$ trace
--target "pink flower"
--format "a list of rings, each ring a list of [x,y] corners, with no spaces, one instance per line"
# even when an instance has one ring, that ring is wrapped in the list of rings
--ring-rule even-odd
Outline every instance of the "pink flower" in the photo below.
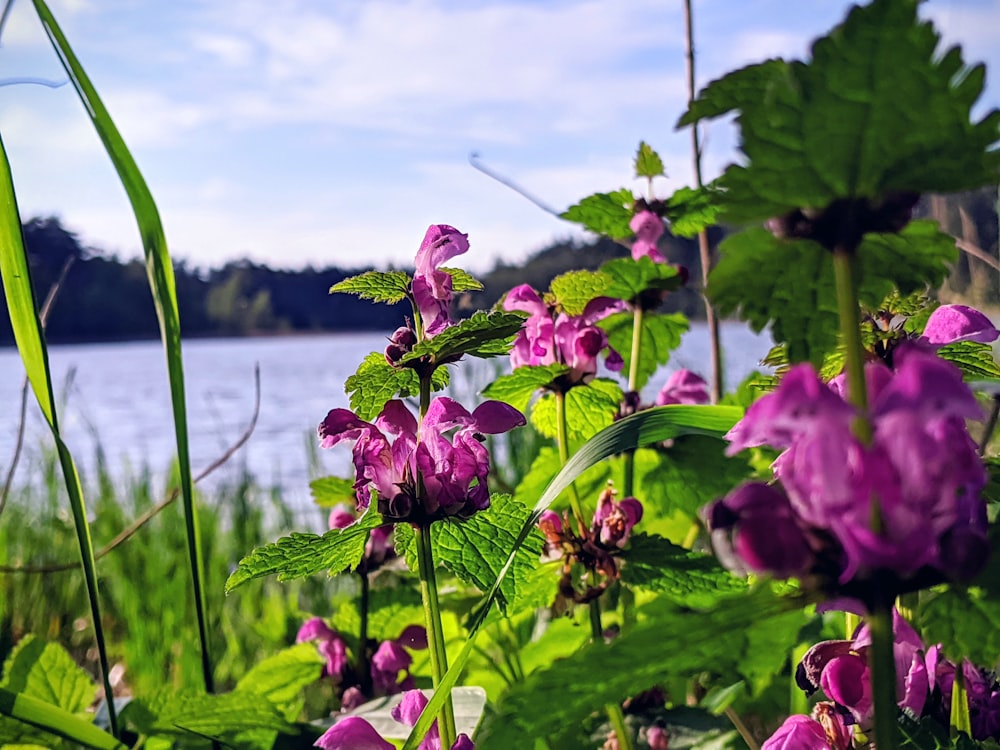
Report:
[[[296,644],[311,641],[318,641],[318,649],[320,653],[326,660],[324,675],[330,676],[339,681],[342,677],[349,664],[346,642],[341,635],[329,627],[322,618],[315,617],[308,620],[300,627],[296,639]]]
[[[426,337],[432,337],[451,325],[452,277],[445,271],[439,270],[440,266],[448,260],[467,251],[469,247],[467,235],[448,225],[430,225],[417,253],[415,263],[415,272],[411,288],[414,301],[423,323],[423,329]]]
[[[412,726],[416,724],[428,702],[427,697],[419,690],[411,690],[403,694],[402,700],[392,711],[392,717],[397,721]],[[436,720],[419,746],[417,750],[441,750],[441,739]],[[451,750],[474,750],[474,745],[466,734],[459,734],[452,746]]]
[[[1000,336],[1000,332],[984,314],[973,308],[962,305],[942,305],[933,311],[928,319],[921,339],[935,347],[963,341],[973,341],[983,343],[993,342]]]
[[[800,715],[793,715],[788,718],[770,738],[763,743],[760,750],[830,750],[825,730],[821,724],[808,716]]]
[[[499,401],[485,401],[471,413],[451,398],[439,397],[433,400],[418,431],[417,421],[401,400],[388,401],[374,423],[365,422],[346,409],[333,409],[319,427],[322,448],[329,448],[344,440],[354,440],[355,487],[360,507],[368,507],[373,487],[377,493],[379,511],[387,521],[422,523],[445,517],[468,517],[490,505],[487,482],[489,456],[480,439],[481,433],[496,434],[524,424],[523,414]]]
[[[313,745],[324,750],[394,750],[395,746],[384,740],[376,731],[369,722],[359,716],[348,716],[341,719],[323,734]]]
[[[406,649],[423,650],[427,648],[427,638],[425,628],[415,625],[406,627],[397,639],[382,642],[372,657],[371,670],[373,689],[377,695],[391,695],[414,688],[414,681],[409,672],[413,659]]]
[[[680,369],[670,376],[656,398],[656,405],[685,404],[697,405],[709,403],[709,399],[706,381],[700,376],[686,369]]]
[[[607,547],[620,549],[624,547],[628,540],[631,530],[642,517],[643,513],[643,506],[636,498],[632,497],[625,498],[620,501],[615,500],[611,491],[604,491],[600,496],[593,520],[593,528],[599,532],[598,537],[601,543]]]
[[[663,263],[667,262],[666,258],[658,251],[657,242],[664,232],[664,225],[662,219],[656,214],[651,211],[645,210],[636,213],[630,221],[630,227],[637,237],[632,246],[632,257],[636,260],[642,257],[648,257],[655,262]]]

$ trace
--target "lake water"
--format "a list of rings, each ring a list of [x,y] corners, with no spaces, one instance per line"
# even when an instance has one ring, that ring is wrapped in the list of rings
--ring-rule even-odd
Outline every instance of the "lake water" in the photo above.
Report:
[[[368,351],[385,348],[386,338],[381,332],[276,338],[194,340],[183,343],[192,465],[195,473],[216,459],[244,431],[253,411],[255,363],[260,366],[261,404],[258,424],[249,441],[225,467],[209,477],[201,487],[232,478],[246,465],[260,483],[279,487],[286,500],[299,507],[309,504],[308,480],[327,474],[347,475],[350,469],[350,451],[347,447],[316,451],[315,427],[330,408],[349,405],[342,385]],[[159,342],[51,346],[50,359],[64,437],[86,479],[93,471],[97,446],[103,448],[112,475],[120,477],[148,465],[160,477],[170,464],[174,451],[174,436],[164,356]],[[0,364],[0,478],[5,474],[15,447],[23,370],[16,349],[1,349]],[[740,323],[725,323],[721,329],[730,388],[756,367],[771,345],[769,336],[754,334]],[[645,395],[650,401],[669,373],[683,366],[707,375],[709,346],[706,326],[695,322],[668,364],[651,382]],[[507,360],[473,361],[453,367],[453,394],[468,405]],[[33,460],[51,440],[34,400],[29,400],[25,455],[19,467],[16,484],[29,481]]]

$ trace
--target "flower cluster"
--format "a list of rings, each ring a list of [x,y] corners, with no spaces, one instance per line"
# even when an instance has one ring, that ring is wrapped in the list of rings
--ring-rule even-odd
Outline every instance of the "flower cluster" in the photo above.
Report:
[[[827,699],[816,704],[810,717],[799,715],[790,717],[763,746],[761,750],[847,750],[851,748],[855,725],[866,733],[871,729],[874,715],[869,657],[871,635],[867,626],[861,626],[852,640],[819,642],[806,653],[797,669],[796,682],[809,696],[821,690]],[[896,704],[916,717],[932,717],[947,727],[957,665],[942,657],[939,646],[925,647],[918,634],[898,612],[893,612],[893,651],[897,674]],[[994,675],[965,661],[962,666],[969,702],[973,740],[1000,739],[1000,687]]]
[[[839,394],[840,383],[824,384],[809,364],[791,368],[776,391],[756,401],[728,435],[730,455],[750,446],[767,445],[782,451],[772,467],[780,485],[753,483],[741,486],[706,511],[714,545],[722,561],[731,567],[784,577],[819,575],[823,581],[835,577],[841,585],[867,579],[874,570],[890,570],[901,579],[920,578],[924,584],[943,577],[967,580],[982,567],[987,551],[985,506],[979,496],[987,475],[963,420],[983,418],[980,407],[956,367],[918,344],[901,345],[894,354],[895,372],[876,362],[865,366],[873,438],[864,443],[853,430],[858,411]]]
[[[590,529],[580,529],[575,534],[568,515],[561,516],[554,511],[546,510],[539,517],[538,525],[546,539],[546,554],[549,559],[563,559],[563,573],[559,585],[560,597],[576,603],[585,603],[597,598],[618,575],[618,568],[615,557],[626,544],[633,528],[642,519],[643,507],[639,500],[633,497],[616,500],[612,489],[608,488],[601,493]],[[578,590],[579,576],[575,575],[574,567],[578,564],[595,579],[582,590]]]
[[[490,456],[482,443],[482,433],[497,434],[525,424],[524,415],[503,402],[485,401],[471,413],[453,399],[439,397],[432,401],[419,427],[415,417],[401,400],[389,400],[373,424],[362,420],[351,411],[341,408],[331,410],[318,428],[322,447],[329,448],[344,440],[355,440],[353,452],[356,475],[355,488],[360,509],[370,504],[372,488],[376,491],[379,512],[386,521],[425,524],[440,518],[466,518],[488,507],[490,502],[487,480]]]
[[[514,369],[528,365],[542,365],[561,364],[568,366],[571,370],[561,379],[566,387],[589,382],[597,374],[598,358],[605,351],[605,363],[609,370],[620,370],[624,364],[621,355],[609,345],[606,332],[597,326],[596,322],[624,308],[624,303],[604,297],[595,298],[586,307],[582,315],[574,316],[555,312],[530,285],[522,284],[510,290],[503,302],[504,309],[510,311],[523,311],[529,315],[522,330],[518,334],[511,352],[511,364]]]
[[[373,697],[392,695],[415,688],[413,677],[408,673],[414,659],[407,650],[423,650],[427,648],[426,630],[421,626],[412,625],[405,628],[396,639],[383,641],[373,652],[367,662],[370,668],[368,675],[357,674],[350,662],[347,641],[321,618],[316,617],[308,620],[301,626],[296,638],[297,643],[315,641],[321,655],[326,659],[323,674],[333,680],[340,689],[342,709],[347,710],[357,707]]]

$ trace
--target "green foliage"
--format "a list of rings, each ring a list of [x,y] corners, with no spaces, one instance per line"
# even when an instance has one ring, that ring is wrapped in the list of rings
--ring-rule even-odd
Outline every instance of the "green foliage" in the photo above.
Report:
[[[587,384],[572,387],[565,394],[565,404],[567,428],[570,439],[587,439],[612,423],[617,412],[623,396],[622,390],[616,382],[606,378],[596,378]],[[534,405],[531,415],[532,424],[542,435],[554,438],[558,435],[557,396],[553,393],[545,393]]]
[[[600,271],[580,270],[565,272],[553,279],[550,286],[551,295],[555,304],[562,308],[565,313],[572,316],[582,315],[588,303],[596,297],[605,296],[612,279]]]
[[[635,176],[638,178],[646,177],[651,179],[655,177],[666,176],[663,161],[657,152],[643,140],[639,145],[634,161],[634,166]]]
[[[348,293],[356,295],[364,299],[390,304],[395,304],[407,298],[409,291],[411,280],[407,273],[400,271],[370,271],[343,280],[330,287],[329,293]]]
[[[125,750],[126,746],[120,743],[113,737],[91,724],[88,718],[82,718],[70,712],[24,693],[15,693],[0,686],[0,745],[6,750],[42,750],[67,747],[61,743],[56,744],[53,735],[70,741],[73,748],[81,747],[99,750]]]
[[[671,291],[681,286],[683,281],[678,268],[669,264],[655,262],[647,256],[635,260],[628,258],[613,259],[603,264],[599,270],[611,278],[611,282],[604,292],[605,296],[630,302],[637,301],[640,295],[647,290],[661,292]]]
[[[356,503],[356,497],[353,479],[331,476],[315,479],[309,483],[311,494],[316,505],[323,508],[331,508],[343,502],[352,505]]]
[[[293,533],[273,543],[259,547],[243,558],[224,586],[227,593],[251,580],[266,576],[277,575],[279,581],[288,581],[313,575],[324,571],[333,574],[355,569],[361,560],[370,530],[382,525],[382,518],[372,507],[355,523],[343,529],[331,529],[321,536],[310,533]]]
[[[639,361],[636,385],[637,390],[641,390],[662,365],[669,361],[670,353],[680,345],[682,335],[689,330],[689,322],[687,317],[679,313],[671,314],[647,314],[642,317]],[[610,345],[620,353],[625,362],[623,370],[630,373],[632,354],[634,316],[630,311],[612,315],[598,323],[607,332]]]
[[[484,285],[477,279],[463,269],[441,267],[439,270],[446,272],[452,277],[452,293],[458,293],[472,291],[481,291]]]
[[[995,664],[1000,657],[1000,603],[995,596],[989,596],[981,589],[951,586],[921,601],[917,619],[926,643],[942,643],[945,655],[956,661],[964,656],[977,664],[984,665]]]
[[[970,123],[971,109],[983,90],[984,67],[966,68],[957,47],[942,55],[936,49],[940,38],[931,25],[917,20],[917,2],[876,0],[867,6],[853,8],[846,21],[813,45],[810,63],[774,60],[733,73],[708,86],[681,121],[683,125],[736,110],[748,166],[730,166],[720,181],[725,190],[725,216],[735,222],[762,220],[802,207],[824,207],[839,199],[868,199],[878,205],[893,192],[950,192],[994,183],[1000,160],[1000,152],[989,149],[997,142],[1000,113],[994,110],[977,123]]]
[[[95,689],[91,679],[58,644],[50,643],[28,634],[18,644],[8,657],[4,665],[1,686],[12,691],[26,694],[74,713],[84,711],[93,701]]]
[[[951,362],[961,369],[965,380],[978,380],[994,378],[1000,378],[1000,369],[993,355],[992,345],[971,341],[964,341],[947,345],[938,349],[938,356]]]
[[[581,224],[587,229],[615,240],[624,240],[630,238],[633,233],[629,225],[635,200],[631,190],[626,187],[610,193],[599,193],[589,196],[567,209],[560,217],[568,221]]]
[[[676,236],[690,238],[718,223],[718,217],[721,211],[720,191],[709,184],[699,189],[685,186],[674,192],[666,203],[666,217],[669,223],[671,233]]]
[[[482,358],[501,356],[508,353],[512,339],[523,326],[524,316],[518,313],[498,311],[485,312],[479,311],[468,318],[464,319],[445,329],[432,338],[418,343],[400,362],[404,365],[424,357],[435,363],[444,363],[465,354]]]
[[[530,513],[529,508],[507,495],[492,495],[490,508],[466,520],[442,521],[431,524],[431,539],[434,559],[465,583],[487,592],[513,552],[514,560],[510,573],[502,583],[498,602],[504,611],[510,606],[521,606],[529,576],[538,565],[543,542],[540,532],[533,530],[515,550],[515,542]],[[396,549],[404,556],[411,570],[417,570],[417,549],[413,529],[404,523],[396,527]]]
[[[262,660],[252,667],[236,685],[236,692],[254,693],[263,697],[270,703],[279,708],[287,720],[293,721],[301,707],[299,698],[303,689],[317,680],[321,675],[325,661],[313,643],[300,643],[283,650]]]
[[[565,365],[554,364],[552,365],[530,365],[517,368],[508,374],[497,377],[483,392],[484,397],[503,401],[523,412],[527,409],[530,400],[537,390],[551,384],[559,377],[569,371],[569,367]]]
[[[670,600],[680,605],[698,608],[710,607],[724,597],[747,591],[746,582],[725,570],[712,555],[694,552],[678,546],[660,536],[633,532],[625,552],[625,564],[622,568],[622,581],[628,585],[664,594]]]
[[[366,421],[374,420],[388,401],[400,397],[416,396],[419,392],[419,376],[415,370],[403,367],[394,367],[387,363],[382,353],[373,351],[363,360],[355,374],[345,380],[345,390],[349,396],[351,408],[358,417]],[[443,368],[436,368],[432,376],[432,391],[439,391],[446,387],[449,381],[448,371]]]

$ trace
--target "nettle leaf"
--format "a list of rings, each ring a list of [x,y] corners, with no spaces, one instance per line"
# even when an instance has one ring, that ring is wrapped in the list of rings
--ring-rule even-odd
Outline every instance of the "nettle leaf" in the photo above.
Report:
[[[292,731],[292,727],[265,696],[249,692],[236,691],[222,694],[208,694],[188,689],[163,688],[146,697],[133,699],[122,712],[122,719],[142,734],[183,736],[193,733],[207,737],[225,738],[255,730],[267,730],[281,732]]]
[[[353,479],[331,476],[314,479],[309,484],[311,494],[316,505],[323,508],[331,508],[339,504],[345,503],[353,506],[356,502],[356,497]]]
[[[484,389],[483,396],[492,399],[504,401],[520,411],[525,412],[532,397],[538,389],[542,388],[552,383],[559,377],[569,371],[569,367],[565,365],[554,364],[552,365],[525,366],[514,369],[510,374],[500,376]]]
[[[682,313],[658,314],[648,312],[643,315],[637,385],[637,390],[641,390],[659,367],[669,361],[670,353],[680,345],[681,337],[689,328],[689,321]],[[631,368],[634,316],[631,312],[622,312],[608,317],[598,323],[607,332],[610,345],[620,353],[625,362],[623,372],[629,372]]]
[[[729,457],[724,454],[726,442],[712,437],[691,435],[675,439],[668,448],[644,449],[636,452],[635,463],[638,484],[642,492],[641,500],[665,514],[680,511],[695,519],[702,507],[727,493],[750,475],[751,469],[745,455]]]
[[[391,304],[395,304],[407,298],[410,289],[411,279],[407,273],[400,271],[371,271],[345,279],[330,287],[330,293],[348,293],[357,295],[364,299]]]
[[[359,418],[368,421],[375,419],[389,400],[414,396],[419,393],[419,377],[414,369],[402,367],[393,367],[387,363],[382,353],[373,351],[363,360],[356,373],[345,380],[345,392],[349,394],[351,408]],[[432,391],[439,391],[447,387],[449,380],[448,369],[439,367],[435,369],[432,378]]]
[[[664,263],[657,263],[645,255],[637,260],[630,258],[618,258],[607,261],[599,269],[612,280],[602,295],[630,302],[636,301],[643,292],[650,291],[666,292],[679,288],[684,283],[680,270],[675,266]]]
[[[442,267],[438,269],[447,273],[452,277],[452,292],[456,293],[470,291],[480,291],[484,288],[481,282],[466,271],[462,269]]]
[[[509,351],[512,339],[523,327],[524,315],[512,312],[496,311],[487,312],[478,311],[470,317],[460,321],[442,331],[433,338],[419,342],[410,353],[406,354],[401,360],[402,364],[426,357],[435,362],[442,362],[465,354],[482,358],[506,355]]]
[[[622,567],[622,581],[628,585],[661,593],[678,604],[694,607],[709,607],[727,595],[747,591],[746,580],[734,576],[720,565],[714,556],[691,551],[672,543],[664,537],[640,533],[632,533],[624,554],[625,563]]]
[[[964,341],[947,345],[937,350],[938,356],[951,362],[961,369],[965,380],[975,380],[995,378],[1000,378],[1000,368],[994,358],[992,346],[988,344],[970,341]]]
[[[512,687],[502,699],[495,717],[486,725],[477,739],[477,747],[492,748],[532,747],[533,737],[556,735],[567,727],[577,727],[594,711],[607,704],[621,701],[654,685],[708,671],[717,673],[746,676],[751,684],[757,686],[777,672],[796,640],[805,617],[796,602],[780,599],[764,588],[747,595],[726,599],[710,611],[695,611],[659,600],[638,609],[640,621],[609,643],[592,643],[546,669],[537,670]],[[758,648],[766,640],[767,650]]]
[[[612,423],[623,398],[623,393],[617,382],[604,378],[596,378],[589,383],[571,388],[565,394],[567,429],[570,439],[586,439]],[[546,393],[535,403],[531,413],[531,422],[543,436],[555,438],[558,434],[558,426],[556,396],[552,393]]]
[[[236,692],[254,693],[263,697],[274,706],[294,708],[303,689],[321,677],[325,659],[320,656],[315,643],[301,643],[281,651],[258,662],[239,681],[236,686]],[[284,711],[285,719],[294,720],[295,716]]]
[[[994,664],[1000,657],[1000,600],[981,589],[975,588],[964,589],[952,586],[921,603],[917,619],[926,643],[942,643],[946,657],[956,661],[963,657],[981,665]]]
[[[666,218],[669,223],[670,231],[673,235],[692,239],[701,232],[718,223],[718,218],[722,210],[720,192],[717,188],[709,185],[701,188],[681,187],[666,201]]]
[[[279,581],[293,580],[324,572],[334,575],[346,570],[354,570],[361,560],[370,530],[382,525],[382,518],[372,507],[355,523],[343,529],[332,529],[321,535],[297,532],[254,550],[240,561],[236,569],[230,576],[225,585],[226,594],[250,580],[277,574]]]
[[[635,199],[630,189],[624,188],[611,193],[599,193],[589,196],[567,209],[559,218],[581,224],[587,229],[615,240],[625,240],[634,235],[629,225],[632,215]]]
[[[60,645],[47,642],[30,634],[22,638],[14,648],[4,663],[1,686],[15,693],[21,693],[74,713],[84,711],[93,701],[96,689],[90,676],[80,668]]]
[[[776,60],[735,73],[708,86],[681,123],[738,110],[742,149],[750,160],[746,167],[731,166],[720,180],[727,191],[727,217],[734,221],[757,221],[801,207],[823,207],[840,198],[880,199],[895,191],[924,192],[952,192],[994,183],[1000,160],[1000,151],[990,149],[997,141],[1000,112],[993,110],[977,123],[970,122],[972,107],[984,89],[984,67],[965,68],[959,48],[937,52],[939,37],[931,24],[918,21],[917,3],[877,0],[864,7],[854,7],[843,24],[813,45],[811,62],[788,64]]]
[[[663,161],[657,152],[643,140],[639,145],[634,161],[635,176],[638,178],[654,178],[660,176],[666,176]]]
[[[556,277],[551,281],[550,290],[555,303],[560,306],[565,313],[572,316],[582,315],[589,302],[598,297],[605,296],[612,279],[601,271],[581,270],[567,272]]]
[[[434,559],[465,583],[485,592],[493,585],[513,550],[522,527],[530,514],[529,508],[508,495],[498,494],[491,496],[491,506],[466,520],[440,521],[431,524],[431,539]],[[512,568],[501,584],[499,603],[504,610],[522,596],[533,571],[538,567],[543,541],[541,533],[536,529],[529,534],[517,550]],[[417,554],[414,530],[407,523],[396,526],[396,547],[405,557],[408,567],[417,570]]]
[[[942,232],[936,221],[930,220],[911,221],[901,232],[893,234],[868,234],[863,237],[858,253],[861,271],[860,301],[875,310],[896,290],[904,295],[926,290],[927,285],[938,287],[949,274],[951,265],[958,259],[958,253],[954,238]]]

